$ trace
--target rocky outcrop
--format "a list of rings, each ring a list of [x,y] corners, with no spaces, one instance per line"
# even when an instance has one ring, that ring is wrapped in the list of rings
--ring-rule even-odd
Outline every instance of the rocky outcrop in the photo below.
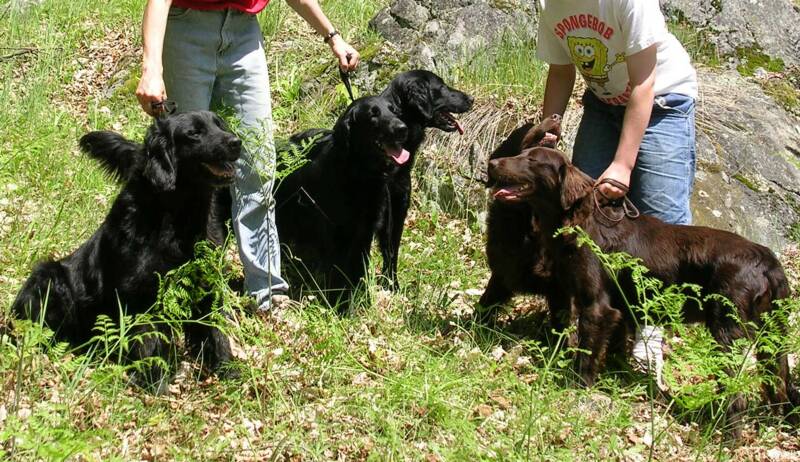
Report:
[[[697,110],[697,171],[692,207],[696,224],[734,231],[778,251],[785,247],[790,229],[800,223],[800,121],[767,96],[757,84],[733,71],[701,70],[699,74],[701,92]],[[410,51],[409,66],[433,69],[447,76],[449,67],[462,63],[475,50],[496,45],[509,27],[535,35],[535,13],[529,9],[509,12],[497,6],[497,2],[474,0],[397,0],[371,22],[397,49]],[[432,133],[415,170],[420,192],[447,212],[481,220],[486,202],[486,194],[480,182],[488,154],[526,116],[517,109],[487,101],[462,118],[467,134],[462,137]],[[702,0],[695,2],[680,0],[661,0],[665,9],[715,34],[722,52],[734,52],[738,48],[756,48],[791,65],[799,60],[798,30],[786,23],[800,18],[788,0]],[[570,151],[582,108],[574,104],[568,111],[564,127],[564,150]],[[530,23],[520,26],[521,17],[527,17]]]
[[[504,33],[520,34],[529,37],[535,37],[536,23],[532,2],[525,0],[397,0],[383,10],[370,22],[371,26],[390,42],[409,53],[408,63],[410,67],[420,67],[444,72],[450,67],[468,59],[477,51],[500,39]]]
[[[697,144],[698,164],[693,205],[695,223],[734,231],[776,250],[784,247],[790,227],[800,221],[800,121],[788,113],[762,92],[759,86],[746,80],[734,71],[719,73],[701,70],[699,74],[701,93],[697,116]]]
[[[723,55],[735,54],[738,49],[754,49],[759,50],[771,57],[782,59],[788,65],[800,65],[800,6],[792,0],[661,0],[662,9],[669,15],[688,22],[703,32],[716,46]]]

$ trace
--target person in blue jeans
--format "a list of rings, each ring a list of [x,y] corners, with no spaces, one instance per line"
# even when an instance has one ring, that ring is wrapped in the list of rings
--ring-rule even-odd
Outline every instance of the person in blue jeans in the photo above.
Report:
[[[564,114],[575,83],[577,69],[588,87],[582,99],[584,110],[573,149],[572,163],[596,180],[601,193],[611,200],[623,197],[629,188],[628,196],[642,213],[655,216],[668,223],[691,224],[690,198],[695,172],[695,101],[698,89],[696,73],[684,48],[668,30],[657,0],[538,0],[540,16],[536,56],[549,64],[542,115]],[[646,340],[639,331],[634,352],[638,362],[643,363],[641,342]],[[661,352],[659,348],[648,356],[660,363]],[[648,327],[647,331],[660,340],[661,332]]]
[[[286,300],[287,282],[281,277],[279,242],[274,217],[274,203],[271,192],[275,162],[269,81],[263,37],[256,16],[270,0],[148,0],[145,7],[142,31],[143,37],[143,54],[142,75],[136,91],[137,98],[144,111],[153,116],[157,115],[158,108],[152,105],[168,98],[176,103],[178,112],[229,108],[238,122],[238,130],[244,141],[243,153],[236,166],[236,180],[232,188],[233,204],[233,226],[244,271],[246,290],[254,297],[259,309],[265,310]],[[343,70],[353,70],[359,63],[359,53],[340,37],[315,0],[287,0],[288,4],[315,30],[329,47]]]

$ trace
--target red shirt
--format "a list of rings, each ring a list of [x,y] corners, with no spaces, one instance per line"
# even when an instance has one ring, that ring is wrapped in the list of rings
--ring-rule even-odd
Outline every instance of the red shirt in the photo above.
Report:
[[[231,8],[239,10],[248,13],[256,14],[265,8],[270,0],[180,0],[173,0],[172,5],[178,7],[200,10],[221,10]]]

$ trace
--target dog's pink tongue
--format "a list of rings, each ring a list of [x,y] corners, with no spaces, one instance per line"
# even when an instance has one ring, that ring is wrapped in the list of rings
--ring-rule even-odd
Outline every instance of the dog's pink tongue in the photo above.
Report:
[[[402,165],[408,161],[410,157],[410,153],[406,149],[402,148],[387,148],[387,152],[398,165]]]
[[[462,126],[458,120],[454,118],[454,121],[456,128],[460,135],[463,135],[465,132],[464,128]]]
[[[465,131],[463,127],[453,114],[452,114],[448,112],[443,112],[443,113],[448,120],[455,126],[460,135],[464,135]]]
[[[504,188],[503,188],[496,190],[492,196],[496,199],[502,199],[507,198],[516,197],[516,194],[512,191],[508,189]]]

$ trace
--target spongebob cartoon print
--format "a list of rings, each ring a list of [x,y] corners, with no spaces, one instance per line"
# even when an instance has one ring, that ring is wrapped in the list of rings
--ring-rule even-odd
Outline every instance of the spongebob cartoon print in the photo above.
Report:
[[[609,80],[609,73],[615,65],[625,62],[625,57],[623,53],[617,54],[612,62],[608,63],[608,49],[599,39],[569,36],[567,36],[567,43],[572,59],[585,79],[588,85],[592,86],[596,93],[607,95],[612,94],[606,89],[605,85]]]

